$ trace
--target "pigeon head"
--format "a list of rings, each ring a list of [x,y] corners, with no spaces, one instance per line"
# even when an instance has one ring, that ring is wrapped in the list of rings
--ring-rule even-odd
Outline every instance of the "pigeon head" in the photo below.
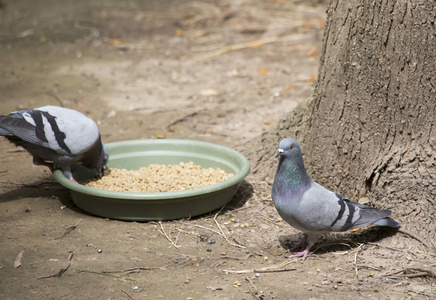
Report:
[[[97,164],[95,167],[98,173],[97,175],[98,177],[102,177],[104,175],[104,171],[107,169],[106,165],[109,159],[109,155],[107,149],[103,143],[102,141],[101,144],[100,154],[98,155]]]
[[[97,177],[100,177],[104,175],[104,170],[106,169],[106,165],[109,159],[109,155],[107,150],[100,138],[88,152],[82,157],[81,161],[83,166],[84,166],[91,169],[93,168],[97,170]]]
[[[278,152],[277,150],[276,158],[279,157],[288,158],[301,159],[302,161],[302,152],[300,147],[297,141],[291,138],[285,138],[280,142]]]
[[[281,186],[286,188],[290,190],[300,189],[303,187],[308,185],[311,181],[311,180],[305,169],[301,149],[298,143],[294,139],[290,138],[285,138],[280,142],[276,157],[279,157],[279,160],[275,180],[284,182]]]
[[[100,166],[100,170],[99,174],[104,175],[104,171],[108,168],[107,167],[106,165],[109,159],[109,154],[107,150],[107,149],[103,143],[102,144],[103,154],[102,165]]]

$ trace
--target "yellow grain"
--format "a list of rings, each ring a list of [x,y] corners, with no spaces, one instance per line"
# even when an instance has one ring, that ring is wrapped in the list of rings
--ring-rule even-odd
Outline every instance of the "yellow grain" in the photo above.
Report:
[[[114,191],[129,192],[154,193],[186,190],[193,189],[214,184],[228,179],[234,175],[226,172],[218,168],[204,168],[191,162],[182,162],[177,165],[170,165],[152,164],[147,167],[143,167],[138,170],[131,170],[112,168],[108,171],[106,175],[99,179],[82,183],[83,184],[90,187]]]

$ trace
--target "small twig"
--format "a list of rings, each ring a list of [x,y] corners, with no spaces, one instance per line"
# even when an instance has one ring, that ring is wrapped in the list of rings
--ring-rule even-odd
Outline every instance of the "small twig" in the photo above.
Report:
[[[397,231],[400,232],[411,237],[416,240],[422,243],[425,247],[430,248],[428,244],[426,242],[416,235],[404,229],[401,228]]]
[[[73,251],[71,250],[70,249],[69,254],[68,261],[66,267],[61,269],[57,274],[55,274],[47,276],[36,278],[39,279],[44,279],[49,278],[56,277],[60,278],[68,269],[70,266],[73,255]]]
[[[245,246],[230,242],[226,235],[224,233],[218,221],[217,222],[217,217],[221,212],[224,208],[226,206],[224,206],[215,214],[214,218],[213,218],[216,224],[220,231],[222,236],[224,237],[228,244],[230,244],[230,245],[244,249],[246,249],[246,247]]]
[[[128,295],[129,299],[133,299],[128,293],[123,290],[120,291],[123,292],[127,297]]]
[[[131,278],[123,277],[111,274],[99,272],[87,270],[80,270],[77,272],[81,273],[83,272],[88,273],[100,275],[112,277],[116,278],[121,279],[132,281],[134,281],[136,282],[137,280]]]
[[[201,61],[209,59],[235,50],[239,50],[252,47],[256,47],[262,45],[270,43],[275,42],[280,38],[276,37],[270,37],[268,38],[262,39],[248,42],[230,45],[224,47],[210,52],[210,53],[201,56],[196,59],[196,61]]]
[[[198,114],[198,111],[194,111],[194,112],[189,113],[173,121],[165,127],[167,128],[165,129],[168,129],[173,126],[179,123],[184,121],[185,120]]]
[[[365,268],[374,270],[379,271],[383,270],[382,269],[370,266],[360,264],[356,264],[355,267],[360,268]]]
[[[240,257],[226,256],[228,255],[218,257],[217,259],[221,259],[236,260],[243,260],[248,261],[246,260],[250,259],[248,258],[254,254],[247,254],[247,256],[242,258]]]
[[[360,244],[356,250],[355,253],[356,251],[354,258],[354,263],[352,264],[356,265],[357,261],[357,256],[360,251],[360,249],[361,251],[364,244]]]
[[[295,268],[279,268],[281,269],[267,270],[254,270],[256,274],[257,273],[274,273],[281,272],[294,271],[298,269]]]
[[[280,41],[296,41],[304,39],[310,36],[306,34],[297,35],[285,37],[281,37],[275,36],[257,40],[236,44],[226,46],[222,48],[212,51],[209,53],[201,56],[195,59],[195,61],[201,61],[216,57],[229,52],[242,49],[258,47],[263,45]]]
[[[202,226],[201,225],[193,224],[193,226],[207,230],[213,232],[222,236],[222,233],[219,232],[213,229]],[[190,225],[189,223],[188,225]]]
[[[425,296],[426,299],[432,299],[430,294],[426,293],[422,291],[416,291],[409,289],[408,289],[405,291],[414,293],[416,294]]]
[[[16,153],[23,152],[27,151],[25,149],[20,147],[21,148],[13,149],[8,149],[3,152],[7,153]]]
[[[293,271],[298,270],[295,268],[280,268],[276,269],[256,269],[238,270],[223,270],[227,273],[243,274],[248,273],[275,273],[282,272]]]
[[[132,268],[124,270],[119,273],[121,273],[125,275],[132,273],[138,273],[142,270],[148,270],[159,269],[155,267],[134,267],[136,268]]]
[[[46,95],[53,97],[59,104],[61,107],[65,107],[64,106],[60,98],[52,92],[48,91],[50,92],[46,92]]]
[[[246,273],[265,273],[280,272],[293,271],[297,269],[293,268],[282,268],[285,266],[293,262],[292,260],[287,260],[277,265],[266,267],[258,269],[235,270],[223,270],[224,272],[229,273],[243,274]]]
[[[183,230],[184,224],[182,224],[182,229],[181,227],[179,231],[178,229],[178,234],[177,235],[174,243],[177,244],[179,237],[181,231]]]
[[[436,278],[436,272],[430,269],[414,267],[412,269],[412,267],[410,268],[406,268],[404,271],[404,273],[406,273],[412,271],[417,271],[421,273],[410,274],[406,274],[404,275],[409,275],[406,277],[416,277],[427,276]]]
[[[76,229],[81,220],[80,218],[79,221],[74,225],[68,226],[65,230],[59,237],[55,238],[57,240],[63,238],[73,230]]]
[[[172,241],[172,240],[165,231],[161,221],[159,221],[159,223],[161,228],[162,229],[158,231],[161,232],[167,239],[176,249],[180,250],[178,245]]]
[[[418,277],[427,277],[427,276],[436,278],[436,272],[430,269],[414,267],[412,268],[406,268],[403,270],[398,271],[385,275],[388,277],[398,278],[399,277],[405,277],[409,278]],[[419,273],[413,273],[409,274],[407,273],[412,271],[416,271]],[[402,273],[404,274],[399,274]]]
[[[275,225],[281,226],[283,225],[279,223],[268,217],[263,215],[264,214],[259,213],[260,217],[271,223]]]
[[[245,277],[245,280],[249,283],[248,288],[251,294],[257,299],[259,299],[258,294],[258,289],[251,279],[249,277]],[[252,288],[250,286],[251,284]],[[253,291],[252,289],[253,287]]]

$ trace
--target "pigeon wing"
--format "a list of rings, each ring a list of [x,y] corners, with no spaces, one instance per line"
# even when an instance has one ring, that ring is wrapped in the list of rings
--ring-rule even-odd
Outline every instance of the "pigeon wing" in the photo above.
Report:
[[[340,207],[337,217],[331,226],[334,231],[345,231],[349,229],[357,228],[372,224],[381,226],[385,226],[392,227],[396,228],[400,226],[400,223],[390,218],[391,210],[379,209],[369,206],[350,201],[350,200],[343,196],[339,194],[335,193]]]
[[[32,124],[25,119],[22,114],[26,113],[33,117],[34,113],[29,113],[33,111],[22,111],[18,112],[14,112],[7,116],[0,116],[0,128],[4,130],[0,131],[0,132],[5,131],[10,134],[3,134],[6,136],[12,135],[28,143],[44,147],[48,147],[47,139],[45,137],[43,128],[36,126],[36,121]]]

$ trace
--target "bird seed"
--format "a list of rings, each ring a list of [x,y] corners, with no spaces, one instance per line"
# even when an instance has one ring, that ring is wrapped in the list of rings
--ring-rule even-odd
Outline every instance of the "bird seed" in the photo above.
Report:
[[[235,174],[225,172],[219,168],[204,168],[191,162],[182,162],[177,165],[170,165],[152,164],[147,167],[143,167],[138,170],[130,170],[114,168],[109,169],[105,176],[97,180],[88,181],[83,183],[84,185],[95,188],[113,191],[128,192],[155,193],[187,190],[215,184],[228,179]]]

